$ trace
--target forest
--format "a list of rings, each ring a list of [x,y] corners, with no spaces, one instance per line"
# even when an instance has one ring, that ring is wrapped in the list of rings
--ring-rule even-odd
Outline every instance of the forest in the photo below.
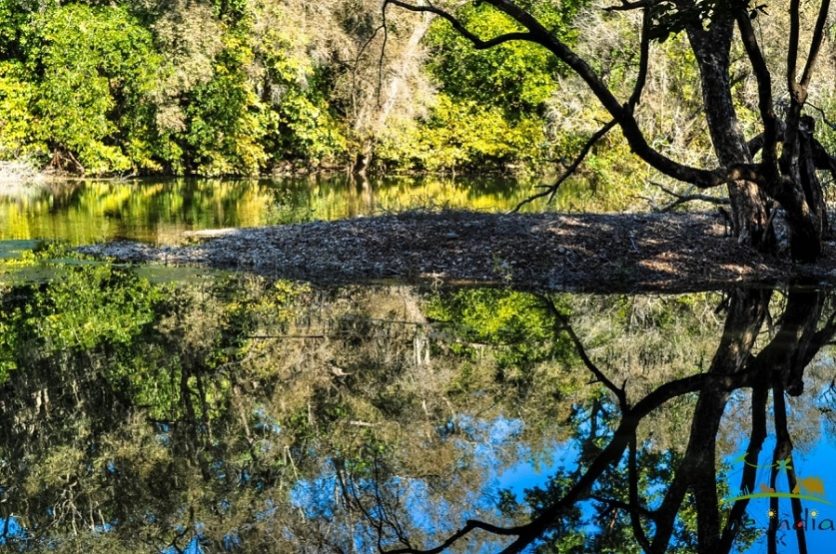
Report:
[[[353,0],[326,2],[251,0],[100,2],[5,0],[0,5],[0,46],[4,55],[0,67],[0,156],[7,160],[23,159],[72,173],[90,175],[160,174],[250,175],[292,168],[342,168],[374,147],[374,158],[380,166],[434,171],[464,169],[488,162],[499,168],[511,165],[520,167],[547,160],[560,142],[571,142],[571,134],[554,137],[548,121],[560,75],[555,62],[534,48],[515,46],[485,55],[474,55],[451,30],[433,22],[393,14],[385,36],[379,25],[383,15],[378,2]],[[580,6],[553,6],[549,18],[569,35]],[[487,33],[510,25],[495,15],[479,23]],[[481,21],[480,8],[473,8],[472,18]]]
[[[0,5],[0,159],[26,161],[38,167],[91,176],[162,175],[251,175],[352,167],[359,163],[383,171],[464,172],[491,170],[542,175],[565,167],[605,117],[579,78],[540,45],[510,41],[488,50],[476,50],[441,17],[412,14],[374,0],[339,0],[312,3],[299,0],[94,1],[4,0]],[[701,108],[696,63],[682,32],[655,43],[639,118],[658,145],[689,163],[703,162],[711,149]],[[607,10],[591,0],[531,1],[533,13],[559,37],[587,57],[613,90],[625,93],[633,86],[641,17]],[[628,205],[675,200],[646,182],[667,180],[628,155],[629,146],[614,132],[593,150],[577,177],[586,185],[600,190],[602,208],[617,209]],[[731,77],[741,123],[749,128],[757,121],[756,79],[739,44],[732,54]],[[518,24],[491,6],[475,2],[456,14],[477,35],[488,37],[516,29]],[[836,59],[828,46],[809,100],[821,120],[834,104],[831,82],[836,70]],[[789,21],[777,8],[761,31],[766,57],[777,60],[783,53],[771,45],[786,34]],[[831,125],[818,125],[823,144],[833,143]]]

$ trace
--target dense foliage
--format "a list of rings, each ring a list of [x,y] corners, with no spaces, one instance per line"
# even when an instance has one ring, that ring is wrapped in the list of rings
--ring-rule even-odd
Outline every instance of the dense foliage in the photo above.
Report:
[[[198,0],[192,1],[0,0],[0,160],[28,161],[35,166],[88,175],[251,175],[355,166],[361,159],[377,170],[458,173],[489,170],[524,172],[539,178],[564,170],[609,115],[594,101],[583,82],[543,48],[527,42],[511,42],[479,51],[444,20],[389,7],[384,17],[380,0],[340,0],[312,3],[299,0]],[[672,158],[697,166],[711,165],[712,148],[702,110],[698,70],[685,33],[673,33],[651,46],[649,75],[637,118],[648,136],[661,137],[653,143]],[[596,0],[530,1],[524,4],[549,29],[586,58],[619,98],[628,98],[635,80],[640,17],[605,11]],[[621,134],[612,131],[591,150],[575,176],[564,183],[554,202],[560,210],[587,209],[664,208],[673,199],[650,182],[674,185],[633,156]],[[750,135],[759,122],[755,80],[739,47],[732,57],[733,94],[740,121]],[[470,31],[484,39],[519,30],[513,22],[486,3],[465,2],[455,14]],[[768,64],[781,68],[785,57],[779,47],[789,27],[785,13],[770,14],[761,31]],[[829,86],[809,91],[820,120],[816,133],[823,145],[834,145],[833,127],[824,116],[836,102]],[[824,44],[820,83],[832,82],[836,57],[829,41]]]
[[[89,175],[164,174],[244,175],[306,167],[349,167],[359,154],[369,155],[377,166],[393,170],[464,171],[478,168],[543,170],[567,155],[583,136],[584,128],[554,132],[555,100],[564,70],[539,46],[514,42],[489,51],[477,52],[442,20],[420,20],[389,10],[387,31],[381,30],[381,4],[372,0],[343,0],[320,6],[294,0],[131,2],[1,0],[0,17],[0,160],[29,160],[40,166]],[[575,40],[575,21],[586,1],[533,3],[539,16],[568,41]],[[467,9],[465,21],[477,34],[488,37],[513,29],[513,23],[485,6],[473,5]]]

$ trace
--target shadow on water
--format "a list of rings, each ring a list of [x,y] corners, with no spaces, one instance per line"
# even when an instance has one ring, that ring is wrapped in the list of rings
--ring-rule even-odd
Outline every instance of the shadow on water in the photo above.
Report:
[[[834,293],[798,286],[786,290],[744,289],[673,296],[535,294],[490,288],[423,290],[403,286],[321,288],[245,275],[191,276],[186,282],[149,278],[130,269],[100,264],[67,267],[47,282],[0,283],[0,543],[23,551],[148,552],[439,552],[444,550],[474,552],[820,552],[829,544],[834,518],[831,438],[834,430],[833,340],[836,329]]]

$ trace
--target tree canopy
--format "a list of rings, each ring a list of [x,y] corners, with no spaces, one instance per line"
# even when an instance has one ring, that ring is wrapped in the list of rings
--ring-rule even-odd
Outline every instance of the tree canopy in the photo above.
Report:
[[[468,53],[457,37],[430,19],[420,22],[390,14],[384,46],[379,3],[372,0],[313,4],[299,1],[247,0],[233,3],[210,0],[166,2],[79,2],[4,0],[0,8],[0,159],[26,159],[76,174],[96,175],[163,174],[248,175],[301,167],[345,167],[374,144],[376,164],[402,169],[453,170],[486,162],[500,168],[507,164],[530,164],[548,159],[550,149],[541,117],[556,85],[553,60],[528,46],[492,56],[489,68]],[[483,77],[507,91],[484,107]],[[573,14],[553,8],[547,16],[569,32]],[[486,31],[507,27],[508,21],[495,17],[481,24]],[[451,132],[452,122],[467,121],[467,130]],[[476,136],[479,130],[491,131],[485,137]]]

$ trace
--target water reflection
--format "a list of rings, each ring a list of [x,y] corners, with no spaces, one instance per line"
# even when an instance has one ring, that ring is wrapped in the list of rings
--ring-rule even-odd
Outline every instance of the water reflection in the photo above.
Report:
[[[27,551],[150,552],[286,552],[465,551],[614,552],[811,551],[829,537],[823,521],[832,517],[829,439],[832,435],[834,302],[831,292],[796,287],[786,292],[757,289],[663,297],[542,296],[503,289],[420,290],[404,287],[314,289],[309,285],[244,276],[215,276],[173,283],[105,265],[67,266],[49,281],[0,285],[0,510],[2,542]],[[800,529],[780,521],[806,521]]]
[[[120,238],[159,243],[174,243],[183,241],[183,231],[301,222],[314,219],[331,220],[363,215],[420,208],[452,208],[497,211],[506,211],[512,208],[530,192],[531,186],[507,179],[481,179],[477,181],[437,177],[383,178],[373,182],[352,180],[342,175],[265,181],[180,180],[156,181],[67,181],[29,190],[28,194],[4,195],[0,190],[0,241],[30,239],[59,240],[79,245]]]

